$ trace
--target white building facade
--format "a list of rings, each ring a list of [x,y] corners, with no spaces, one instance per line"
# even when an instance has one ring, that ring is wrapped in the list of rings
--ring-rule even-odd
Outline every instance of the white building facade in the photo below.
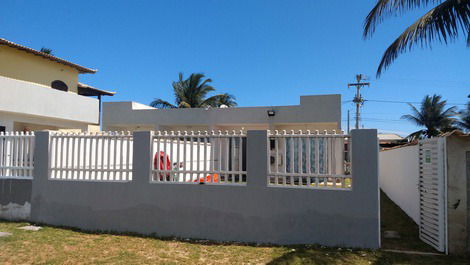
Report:
[[[286,106],[256,107],[212,108],[205,109],[201,108],[159,109],[133,102],[107,102],[103,104],[103,130],[122,131],[156,130],[169,131],[196,131],[229,130],[295,130],[328,131],[341,131],[341,95],[329,95],[300,96],[300,105]]]

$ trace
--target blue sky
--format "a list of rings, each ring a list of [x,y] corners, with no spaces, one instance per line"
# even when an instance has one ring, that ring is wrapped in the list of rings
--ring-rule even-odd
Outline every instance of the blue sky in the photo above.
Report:
[[[3,0],[0,12],[0,37],[37,49],[50,47],[57,56],[100,71],[94,75],[81,75],[81,81],[103,89],[114,90],[119,93],[106,101],[135,101],[147,104],[156,97],[172,100],[171,82],[177,79],[179,73],[202,72],[214,80],[213,85],[219,91],[234,94],[240,106],[294,105],[299,103],[299,95],[338,93],[342,94],[343,128],[346,129],[347,109],[354,110],[351,100],[355,89],[347,89],[347,83],[354,81],[355,73],[363,73],[371,77],[371,87],[363,90],[365,99],[399,101],[420,101],[427,94],[440,94],[451,103],[466,103],[470,85],[469,78],[470,54],[463,39],[447,46],[434,45],[433,49],[417,49],[400,57],[380,79],[375,79],[375,71],[384,50],[404,29],[427,9],[416,10],[398,18],[391,18],[381,25],[371,40],[362,40],[363,20],[376,1],[346,1],[342,0],[316,1],[195,0],[191,1],[174,0],[160,1],[51,1]],[[399,118],[410,111],[406,104],[367,102],[363,108],[363,127],[405,134],[417,129],[413,125]]]

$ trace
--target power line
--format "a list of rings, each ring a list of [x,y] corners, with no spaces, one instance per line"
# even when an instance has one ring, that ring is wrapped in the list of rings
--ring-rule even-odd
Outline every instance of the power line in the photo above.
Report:
[[[384,100],[380,100],[368,99],[363,101],[373,102],[388,103],[408,104],[421,104],[422,102],[404,101],[398,101]],[[464,105],[462,106],[468,105],[465,103],[447,103],[445,104],[452,105]]]

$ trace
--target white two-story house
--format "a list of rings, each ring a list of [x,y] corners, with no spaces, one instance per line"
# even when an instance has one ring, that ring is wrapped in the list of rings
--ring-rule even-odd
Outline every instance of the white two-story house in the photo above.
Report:
[[[101,102],[101,96],[113,96],[114,92],[104,91],[85,84],[79,83],[79,74],[95,74],[96,70],[84,67],[57,57],[0,38],[0,131],[64,130],[79,131],[94,131],[99,130]]]

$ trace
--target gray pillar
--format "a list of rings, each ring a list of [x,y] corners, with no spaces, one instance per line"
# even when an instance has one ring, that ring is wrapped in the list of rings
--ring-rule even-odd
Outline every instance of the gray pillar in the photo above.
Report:
[[[151,173],[151,167],[153,162],[152,147],[152,131],[137,131],[133,133],[133,172],[133,183],[140,185],[144,185],[148,184],[150,179]]]
[[[379,149],[376,129],[355,129],[351,131],[352,144],[351,148],[352,154],[352,188],[354,193],[358,193],[362,198],[362,203],[360,207],[372,217],[376,219],[375,227],[370,227],[370,229],[377,229],[378,231],[377,247],[380,247],[380,199],[378,179],[378,161]]]
[[[377,133],[377,129],[355,129],[351,130],[352,144],[351,148],[352,154],[352,166],[353,186],[353,190],[361,189],[359,191],[370,191],[370,189],[378,189],[378,153],[379,151]]]
[[[267,131],[263,130],[255,130],[247,132],[247,145],[246,149],[247,159],[247,185],[251,187],[267,187],[267,177],[268,169],[267,165],[268,161],[267,150],[268,146]]]
[[[41,206],[40,204],[42,192],[45,190],[48,183],[49,173],[49,151],[50,131],[40,131],[35,133],[34,158],[34,165],[32,185],[31,200],[31,217],[32,221],[41,221],[37,219],[38,213]]]

